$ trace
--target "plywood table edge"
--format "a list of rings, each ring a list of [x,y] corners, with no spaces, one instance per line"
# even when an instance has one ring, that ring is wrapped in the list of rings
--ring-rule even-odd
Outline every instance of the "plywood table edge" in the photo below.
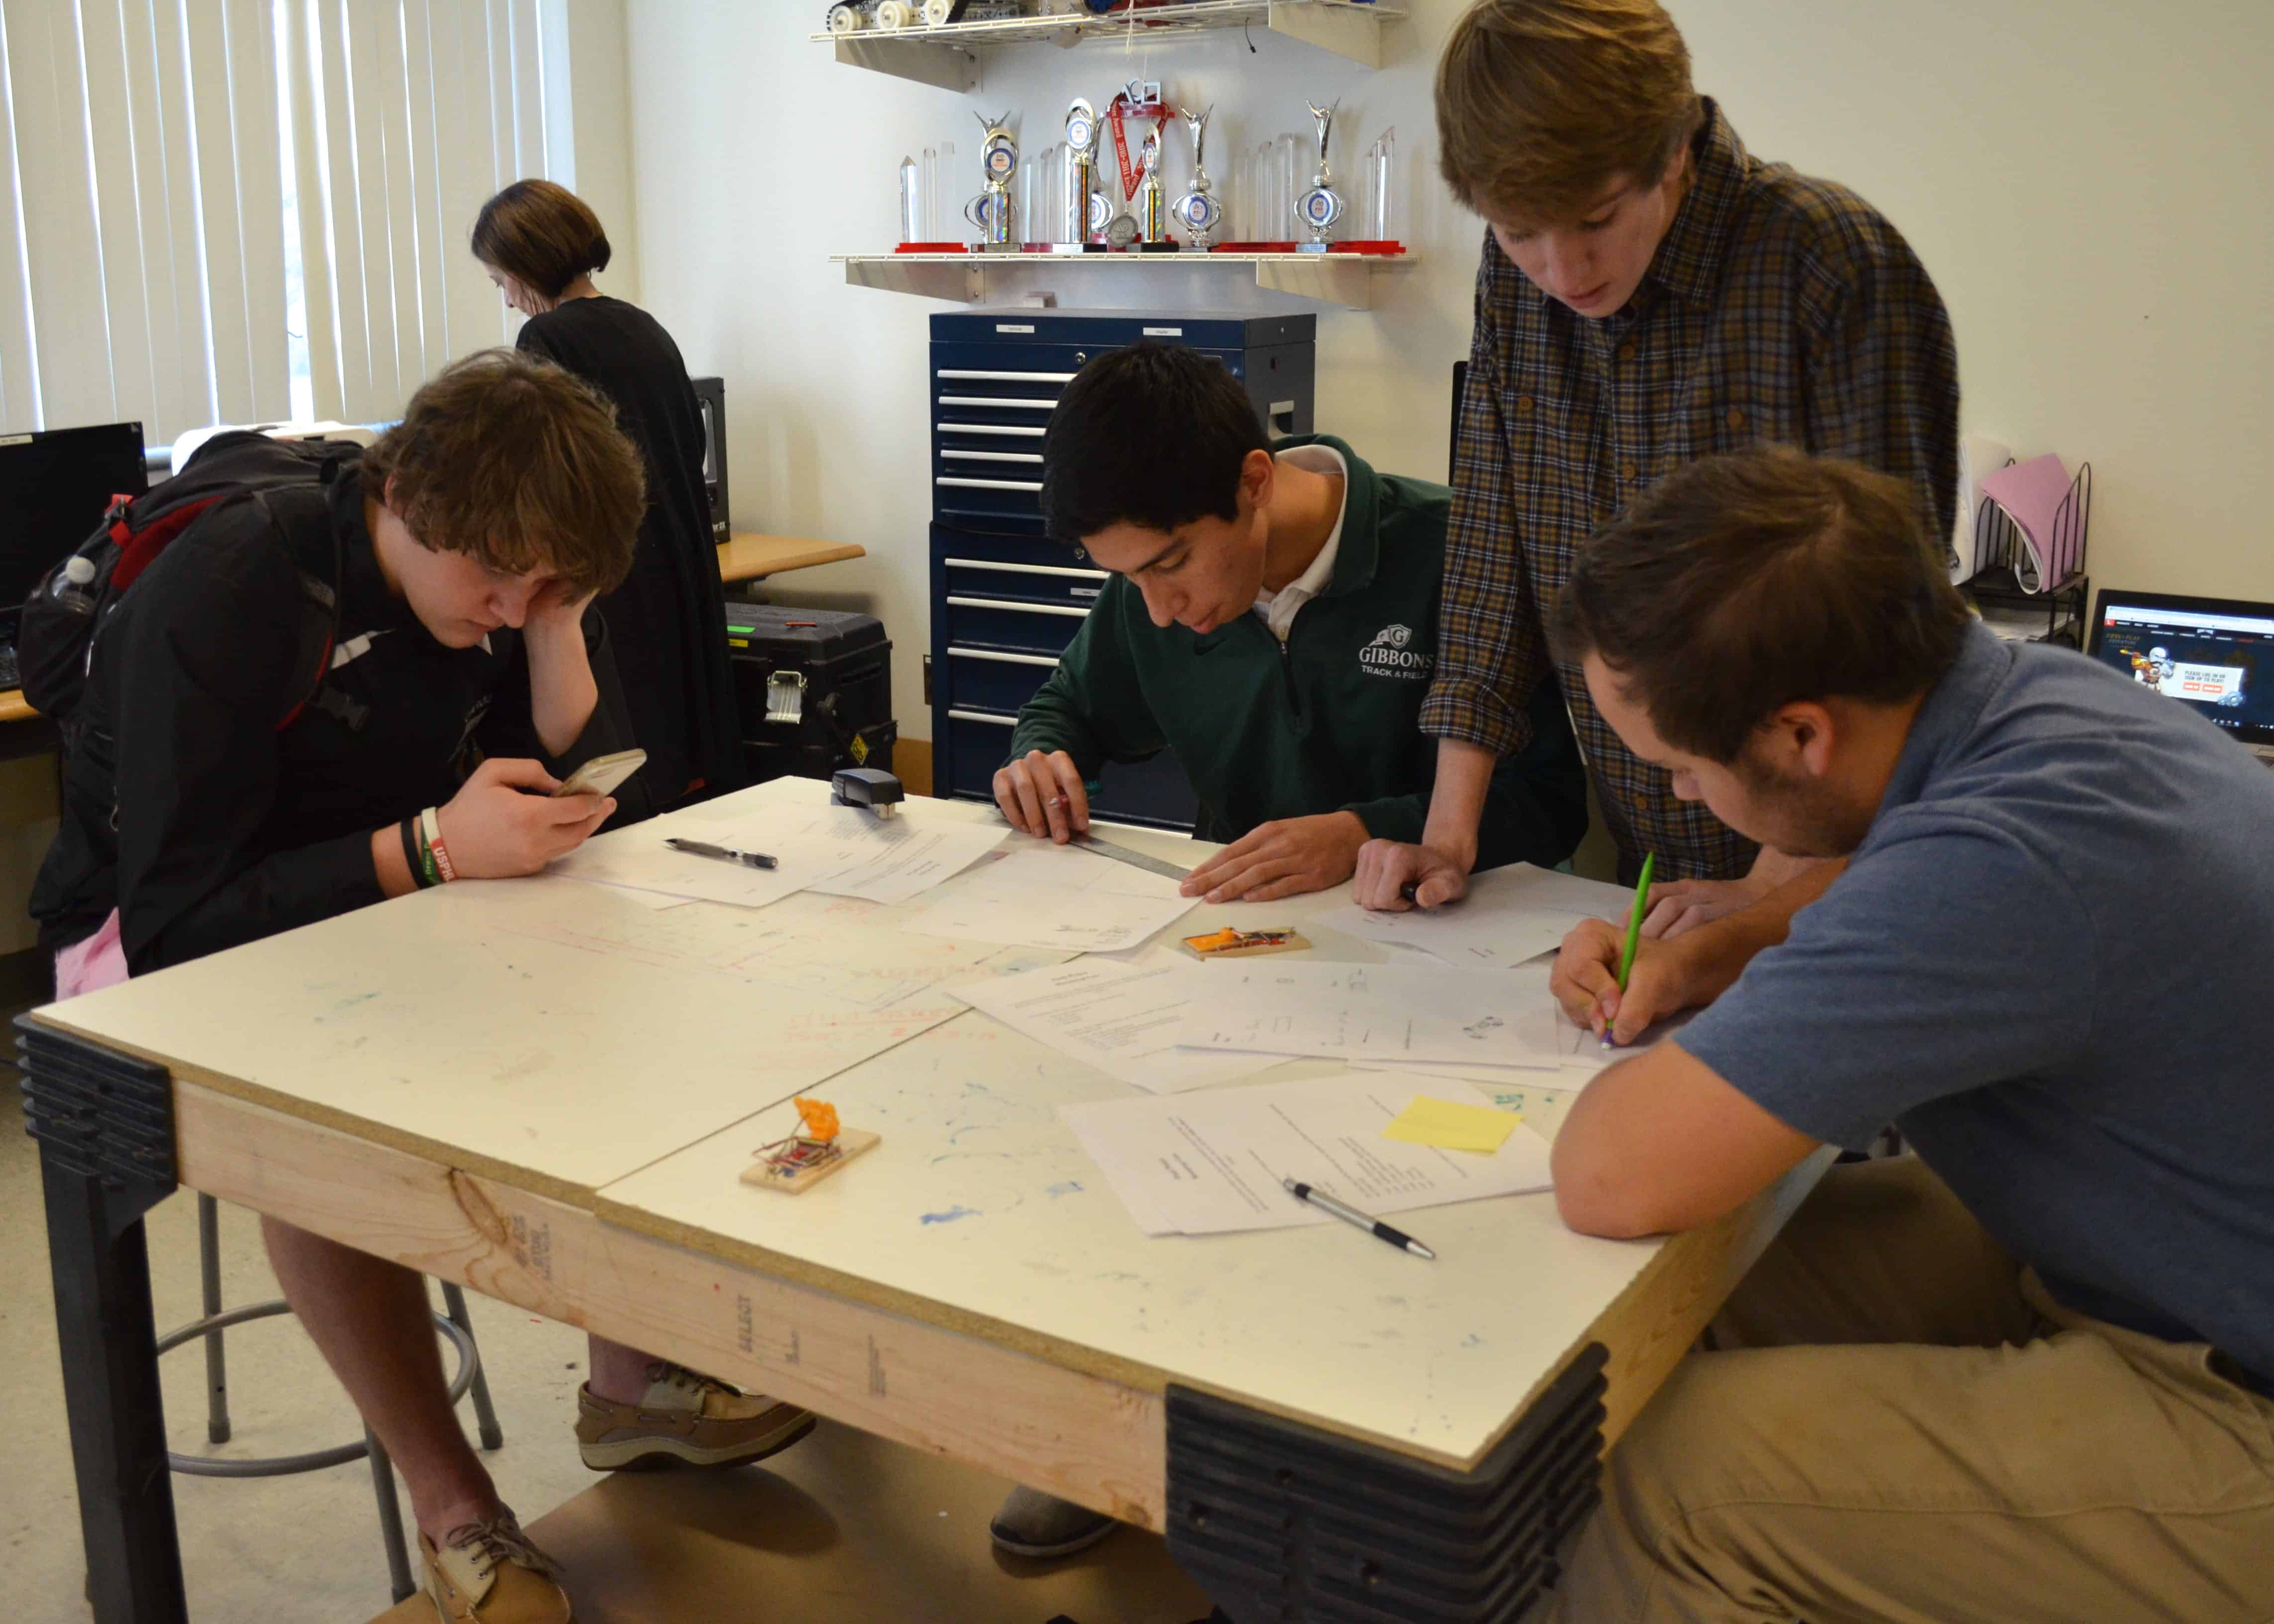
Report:
[[[76,1024],[49,1008],[28,1011],[22,1018],[53,1030],[165,1068],[177,1084],[193,1083],[218,1093],[367,1142],[464,1171],[590,1212],[597,1200],[598,1190],[389,1126],[349,1112],[288,1094]]]
[[[1546,1391],[1592,1344],[1601,1343],[1607,1350],[1602,1446],[1610,1449],[1693,1345],[1728,1295],[1830,1163],[1834,1153],[1828,1147],[1811,1155],[1773,1186],[1713,1223],[1678,1235],[1631,1243],[1657,1248],[1628,1284],[1529,1391],[1509,1419],[1468,1463],[1472,1467],[1501,1441]]]
[[[0,723],[35,720],[41,714],[25,697],[19,688],[0,691]]]
[[[1157,1531],[1165,1518],[1165,1418],[1162,1397],[1035,1360],[1032,1356],[606,1225],[590,1210],[190,1080],[176,1079],[180,1183],[420,1272],[455,1280],[531,1313],[612,1338],[816,1409],[867,1431],[987,1468]]]
[[[593,1210],[603,1224],[757,1273],[988,1343],[1010,1348],[1034,1359],[1137,1392],[1162,1394],[1173,1384],[1349,1440],[1380,1448],[1429,1465],[1457,1470],[1470,1470],[1523,1415],[1519,1409],[1478,1450],[1465,1456],[1349,1424],[1254,1394],[1147,1363],[846,1273],[612,1200],[602,1191]],[[1526,1409],[1539,1394],[1536,1387],[1524,1401]]]

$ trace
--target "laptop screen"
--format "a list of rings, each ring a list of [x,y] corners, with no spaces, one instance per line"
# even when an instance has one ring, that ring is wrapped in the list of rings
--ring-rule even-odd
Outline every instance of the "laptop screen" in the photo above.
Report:
[[[124,423],[0,436],[0,629],[12,643],[22,602],[43,574],[90,536],[115,495],[139,495],[147,489],[141,424]]]
[[[2274,604],[2102,590],[2089,645],[2090,654],[2139,682],[2196,708],[2209,720],[2252,744],[2274,744]]]

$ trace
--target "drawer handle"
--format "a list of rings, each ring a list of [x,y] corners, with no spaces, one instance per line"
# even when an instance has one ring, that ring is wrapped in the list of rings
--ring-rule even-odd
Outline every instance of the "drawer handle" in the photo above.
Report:
[[[951,645],[946,651],[950,657],[960,657],[986,661],[1056,668],[1061,663],[1057,658],[971,648]]]
[[[1065,606],[1031,604],[1009,601],[950,595],[944,600],[948,606],[998,610],[1007,612],[1085,619],[1089,612],[1088,608]]]
[[[951,719],[1011,728],[1017,726],[1017,718],[951,707],[947,714]]]
[[[1040,481],[1004,480],[943,476],[935,478],[935,485],[941,487],[1032,492],[1038,493],[1043,488]]]
[[[935,404],[944,405],[970,406],[1053,412],[1058,402],[1052,400],[1023,399],[1013,397],[943,396],[937,397]]]
[[[1065,373],[948,369],[936,370],[935,377],[944,380],[1049,383],[1064,383],[1072,381],[1076,374]]]
[[[1102,581],[1110,579],[1110,572],[1059,566],[1047,566],[1017,563],[955,557],[947,557],[942,561],[946,567],[978,569],[1013,573]]]
[[[1043,438],[1047,430],[1040,427],[1000,425],[935,423],[935,433],[942,434],[984,435],[1035,438]]]
[[[944,449],[938,453],[944,458],[1040,465],[1045,461],[1040,453],[1000,452],[967,449]]]

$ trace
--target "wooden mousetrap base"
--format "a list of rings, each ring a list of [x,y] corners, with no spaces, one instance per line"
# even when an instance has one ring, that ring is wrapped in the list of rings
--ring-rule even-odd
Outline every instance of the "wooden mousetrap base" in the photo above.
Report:
[[[1227,933],[1184,939],[1183,945],[1196,956],[1208,961],[1233,959],[1310,949],[1313,945],[1299,933],[1286,932],[1279,940],[1225,947],[1203,946]]]
[[[871,1131],[846,1128],[840,1130],[834,1144],[839,1153],[828,1159],[785,1176],[775,1173],[764,1159],[755,1160],[739,1175],[745,1183],[787,1194],[799,1194],[840,1170],[848,1162],[882,1142],[880,1135]]]

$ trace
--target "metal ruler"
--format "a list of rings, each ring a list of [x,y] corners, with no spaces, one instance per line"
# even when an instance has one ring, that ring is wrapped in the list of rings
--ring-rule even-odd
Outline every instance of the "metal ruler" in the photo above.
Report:
[[[1070,843],[1082,850],[1156,874],[1180,880],[1189,872],[1189,865],[1180,865],[1102,839],[1092,834],[1076,835]]]

